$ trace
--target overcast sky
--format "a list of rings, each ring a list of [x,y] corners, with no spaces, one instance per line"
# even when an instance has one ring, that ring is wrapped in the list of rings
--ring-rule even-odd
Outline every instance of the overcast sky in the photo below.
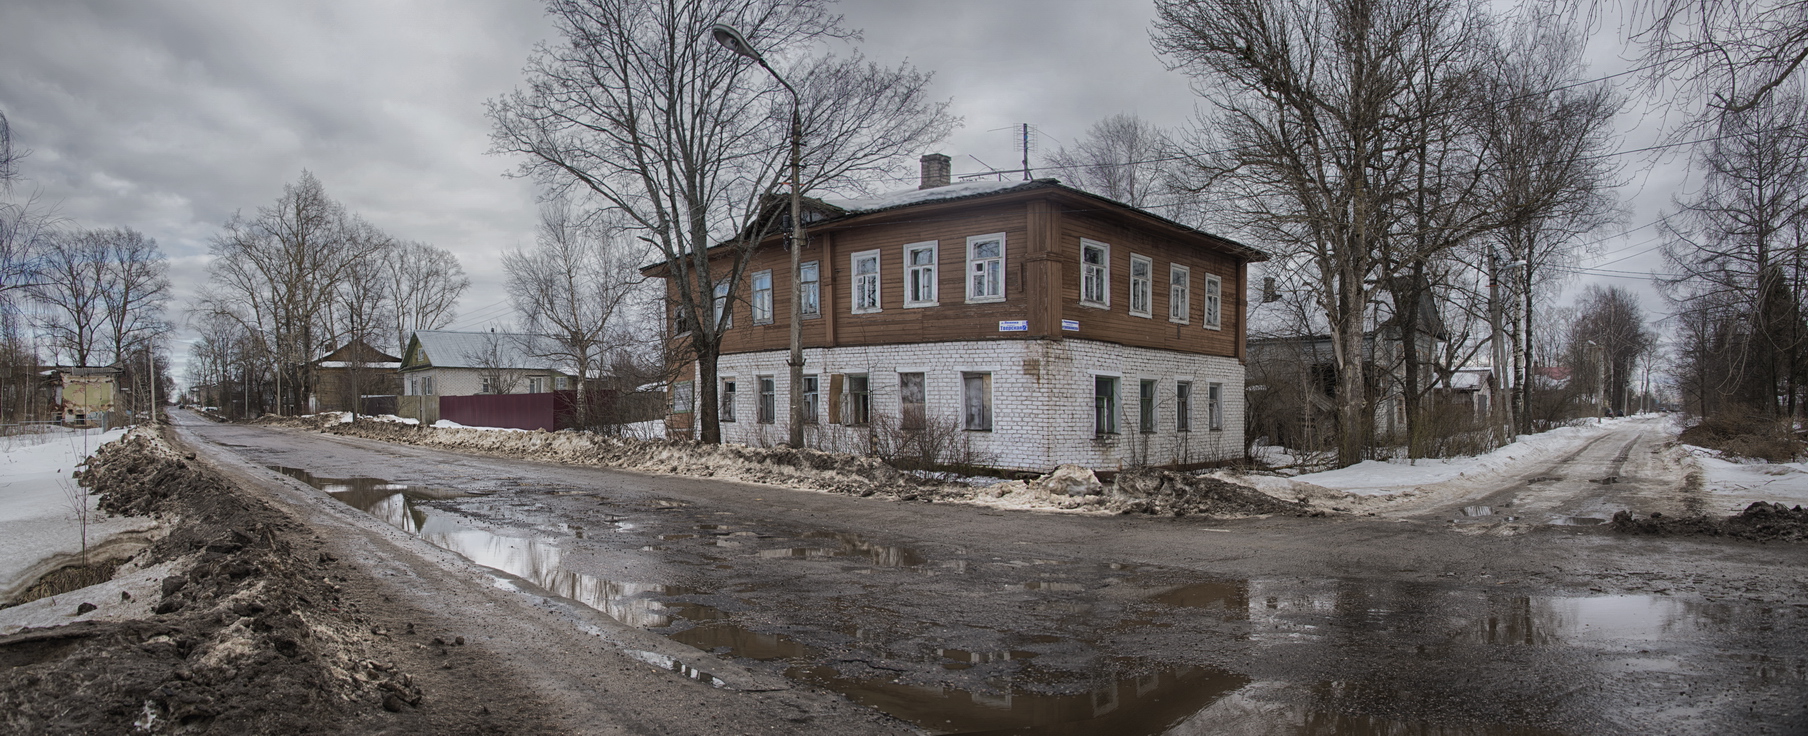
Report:
[[[453,327],[473,330],[512,319],[501,284],[500,252],[532,243],[536,212],[531,185],[505,176],[516,161],[487,154],[489,128],[482,103],[513,88],[533,44],[553,34],[539,4],[530,0],[320,0],[300,3],[250,3],[232,0],[8,0],[0,3],[0,106],[13,126],[15,144],[33,152],[22,164],[26,191],[36,191],[73,224],[132,227],[156,239],[171,259],[177,312],[204,283],[208,241],[232,213],[270,205],[304,168],[316,174],[330,195],[396,237],[433,243],[455,252],[474,281]],[[1130,0],[846,0],[839,5],[850,26],[865,29],[864,53],[878,61],[908,60],[935,75],[936,97],[950,100],[965,124],[938,150],[951,156],[956,174],[1019,166],[1016,125],[1030,123],[1040,153],[1074,142],[1099,118],[1130,111],[1166,128],[1188,123],[1197,101],[1184,76],[1166,70],[1149,46],[1152,3]],[[1659,267],[1653,221],[1683,183],[1682,167],[1628,155],[1623,195],[1630,204],[1625,237],[1605,237],[1589,266],[1637,275]],[[1608,24],[1591,43],[1591,77],[1627,69],[1618,29]],[[1649,106],[1637,106],[1622,118],[1625,149],[1654,143],[1663,126]],[[1644,282],[1610,273],[1588,276],[1638,288],[1649,310],[1664,307]],[[173,344],[179,377],[187,342]]]

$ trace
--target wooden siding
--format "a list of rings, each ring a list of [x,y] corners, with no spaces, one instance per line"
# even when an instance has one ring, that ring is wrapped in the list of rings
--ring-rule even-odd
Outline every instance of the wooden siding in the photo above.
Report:
[[[1044,196],[911,209],[813,233],[800,261],[819,261],[822,315],[803,319],[803,346],[808,348],[992,339],[1058,339],[1074,337],[1118,344],[1242,358],[1245,266],[1241,258],[1202,244],[1205,239],[1151,227],[1130,217],[1066,207]],[[787,349],[791,292],[789,254],[774,239],[753,256],[731,303],[733,326],[723,335],[722,354]],[[968,236],[1005,233],[1005,301],[966,304],[966,253]],[[905,245],[937,241],[937,306],[904,308],[906,282]],[[1109,243],[1111,303],[1109,310],[1080,305],[1080,239]],[[852,253],[880,251],[881,312],[860,314],[852,313]],[[1130,254],[1148,256],[1153,262],[1150,318],[1129,314]],[[1190,267],[1190,319],[1186,325],[1169,322],[1168,264]],[[773,320],[768,324],[754,325],[750,299],[753,273],[773,271]],[[1205,275],[1222,278],[1221,329],[1203,327]],[[999,332],[1000,321],[1027,320],[1028,331]],[[1060,330],[1063,319],[1081,323],[1078,332]]]

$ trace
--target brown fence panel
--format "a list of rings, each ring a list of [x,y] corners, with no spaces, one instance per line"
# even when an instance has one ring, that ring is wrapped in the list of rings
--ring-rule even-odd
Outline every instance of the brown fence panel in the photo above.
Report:
[[[476,395],[464,396],[439,396],[439,418],[467,426],[480,427],[556,430],[556,399],[553,393]]]

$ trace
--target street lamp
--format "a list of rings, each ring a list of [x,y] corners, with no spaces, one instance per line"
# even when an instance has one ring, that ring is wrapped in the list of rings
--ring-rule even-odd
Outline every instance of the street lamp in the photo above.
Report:
[[[796,89],[772,68],[744,37],[733,27],[718,23],[711,27],[712,37],[717,43],[733,52],[756,62],[773,76],[790,94],[793,100],[790,133],[790,210],[791,232],[789,245],[791,282],[789,348],[789,443],[794,449],[803,447],[802,385],[804,361],[801,348],[801,303],[800,252],[807,240],[801,212],[801,139],[800,96]]]

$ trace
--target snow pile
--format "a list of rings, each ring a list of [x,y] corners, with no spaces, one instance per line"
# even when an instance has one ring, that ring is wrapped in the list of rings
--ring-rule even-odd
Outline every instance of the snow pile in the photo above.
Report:
[[[1318,496],[1330,491],[1363,496],[1396,494],[1435,484],[1448,484],[1474,477],[1492,476],[1527,469],[1538,463],[1547,463],[1614,429],[1630,423],[1650,423],[1657,421],[1650,417],[1581,420],[1578,424],[1531,435],[1521,435],[1516,440],[1491,452],[1476,456],[1440,459],[1419,459],[1369,460],[1344,468],[1296,476],[1291,479],[1250,477],[1249,482],[1268,492],[1286,497],[1295,495]]]
[[[97,499],[78,486],[74,472],[88,458],[91,451],[126,434],[124,429],[101,432],[96,430],[74,431],[59,429],[25,438],[8,438],[0,450],[0,601],[11,600],[42,576],[63,565],[79,562],[83,542],[80,512],[87,512],[87,543],[92,557],[120,556],[142,533],[157,526],[151,519],[109,517],[97,509]]]
[[[1682,445],[1681,449],[1701,471],[1704,490],[1717,511],[1730,512],[1757,502],[1808,504],[1808,463],[1800,462],[1773,463],[1756,460],[1729,459],[1718,451],[1691,445]]]

